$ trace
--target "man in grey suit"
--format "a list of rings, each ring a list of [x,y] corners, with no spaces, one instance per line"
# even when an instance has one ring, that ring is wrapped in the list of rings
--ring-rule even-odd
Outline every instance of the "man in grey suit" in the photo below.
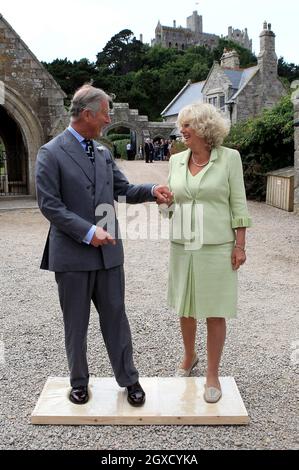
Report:
[[[94,140],[100,133],[102,128],[110,123],[109,110],[110,97],[102,90],[95,88],[90,85],[84,85],[75,93],[71,105],[71,124],[65,131],[39,149],[36,167],[36,182],[38,202],[41,212],[50,222],[50,228],[42,260],[41,268],[55,272],[61,308],[63,313],[66,351],[70,373],[71,392],[69,398],[74,404],[85,404],[88,400],[88,386],[89,374],[86,354],[87,348],[87,332],[92,300],[98,312],[101,329],[115,377],[119,385],[127,388],[129,403],[134,406],[141,406],[145,400],[145,394],[138,380],[139,376],[133,361],[131,334],[124,303],[124,289],[123,248],[121,240],[117,237],[118,231],[118,224],[114,209],[114,201],[120,196],[125,197],[127,203],[138,203],[155,200],[159,203],[168,202],[171,196],[167,187],[149,184],[141,185],[131,185],[115,164],[108,149],[102,145],[98,147]],[[95,216],[102,204],[113,209],[113,217],[114,234],[107,231],[107,226],[101,226],[101,217]]]

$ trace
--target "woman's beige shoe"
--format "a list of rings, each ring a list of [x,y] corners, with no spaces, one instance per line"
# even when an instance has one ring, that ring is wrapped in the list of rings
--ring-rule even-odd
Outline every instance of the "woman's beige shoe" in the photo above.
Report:
[[[205,401],[208,403],[215,403],[219,401],[222,395],[222,394],[221,390],[215,387],[207,387],[205,384],[205,389],[204,394],[203,396]]]
[[[196,366],[199,360],[199,359],[196,353],[191,364],[190,368],[186,369],[181,368],[181,367],[176,370],[175,376],[178,377],[189,377],[192,369]]]

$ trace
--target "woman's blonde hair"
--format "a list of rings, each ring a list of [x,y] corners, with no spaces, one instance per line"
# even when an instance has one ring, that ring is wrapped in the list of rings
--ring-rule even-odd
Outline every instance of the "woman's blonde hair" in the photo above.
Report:
[[[222,116],[220,112],[212,105],[207,103],[196,103],[185,106],[179,113],[176,125],[180,129],[182,125],[188,123],[192,129],[194,129],[197,135],[205,139],[207,143],[211,148],[218,147],[222,144],[225,137],[229,134],[230,128],[230,124],[229,120]]]

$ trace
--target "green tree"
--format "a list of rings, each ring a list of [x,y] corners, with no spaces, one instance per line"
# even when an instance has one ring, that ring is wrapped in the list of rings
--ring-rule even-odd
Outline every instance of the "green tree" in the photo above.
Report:
[[[296,64],[292,63],[289,64],[285,62],[283,57],[280,57],[278,61],[278,75],[287,79],[290,84],[294,79],[299,79],[299,65],[294,65]]]
[[[213,50],[213,54],[214,60],[219,61],[223,53],[223,50],[226,49],[230,50],[235,49],[238,53],[240,60],[240,67],[243,68],[256,65],[257,61],[256,56],[252,52],[238,44],[233,41],[221,38],[219,41],[218,46]]]
[[[71,97],[77,89],[85,83],[91,81],[95,75],[96,71],[95,64],[90,62],[88,59],[84,58],[77,61],[71,62],[67,58],[63,59],[55,59],[51,64],[42,63],[56,80],[67,95],[69,101]]]
[[[139,69],[142,65],[144,54],[147,48],[143,43],[135,38],[133,32],[127,29],[124,29],[110,39],[104,48],[103,51],[97,54],[97,59],[96,64],[99,71],[110,73],[117,75],[123,75],[131,71]]]
[[[184,51],[158,46],[150,47],[136,40],[132,31],[125,28],[110,39],[102,51],[98,53],[96,63],[89,62],[86,58],[72,62],[67,59],[57,59],[50,64],[44,64],[70,98],[79,86],[92,80],[95,86],[102,88],[109,93],[116,95],[116,102],[129,102],[130,106],[138,108],[140,113],[148,115],[149,119],[154,120],[161,119],[160,113],[176,95],[190,78],[192,82],[205,80],[214,60],[219,61],[224,49],[236,49],[240,56],[240,67],[248,67],[256,64],[256,58],[251,52],[234,42],[220,39],[218,47],[212,50],[206,47],[200,46],[190,47]],[[279,73],[284,81],[290,81],[298,76],[299,66],[288,64],[281,58],[278,65]]]

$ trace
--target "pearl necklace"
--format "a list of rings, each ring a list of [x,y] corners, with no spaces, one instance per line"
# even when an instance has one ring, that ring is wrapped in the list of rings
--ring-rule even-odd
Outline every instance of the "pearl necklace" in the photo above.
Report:
[[[193,156],[193,153],[191,156],[191,159],[194,165],[198,167],[203,167],[207,165],[209,163],[210,159],[209,157],[208,161],[202,164],[198,164],[195,160]]]

